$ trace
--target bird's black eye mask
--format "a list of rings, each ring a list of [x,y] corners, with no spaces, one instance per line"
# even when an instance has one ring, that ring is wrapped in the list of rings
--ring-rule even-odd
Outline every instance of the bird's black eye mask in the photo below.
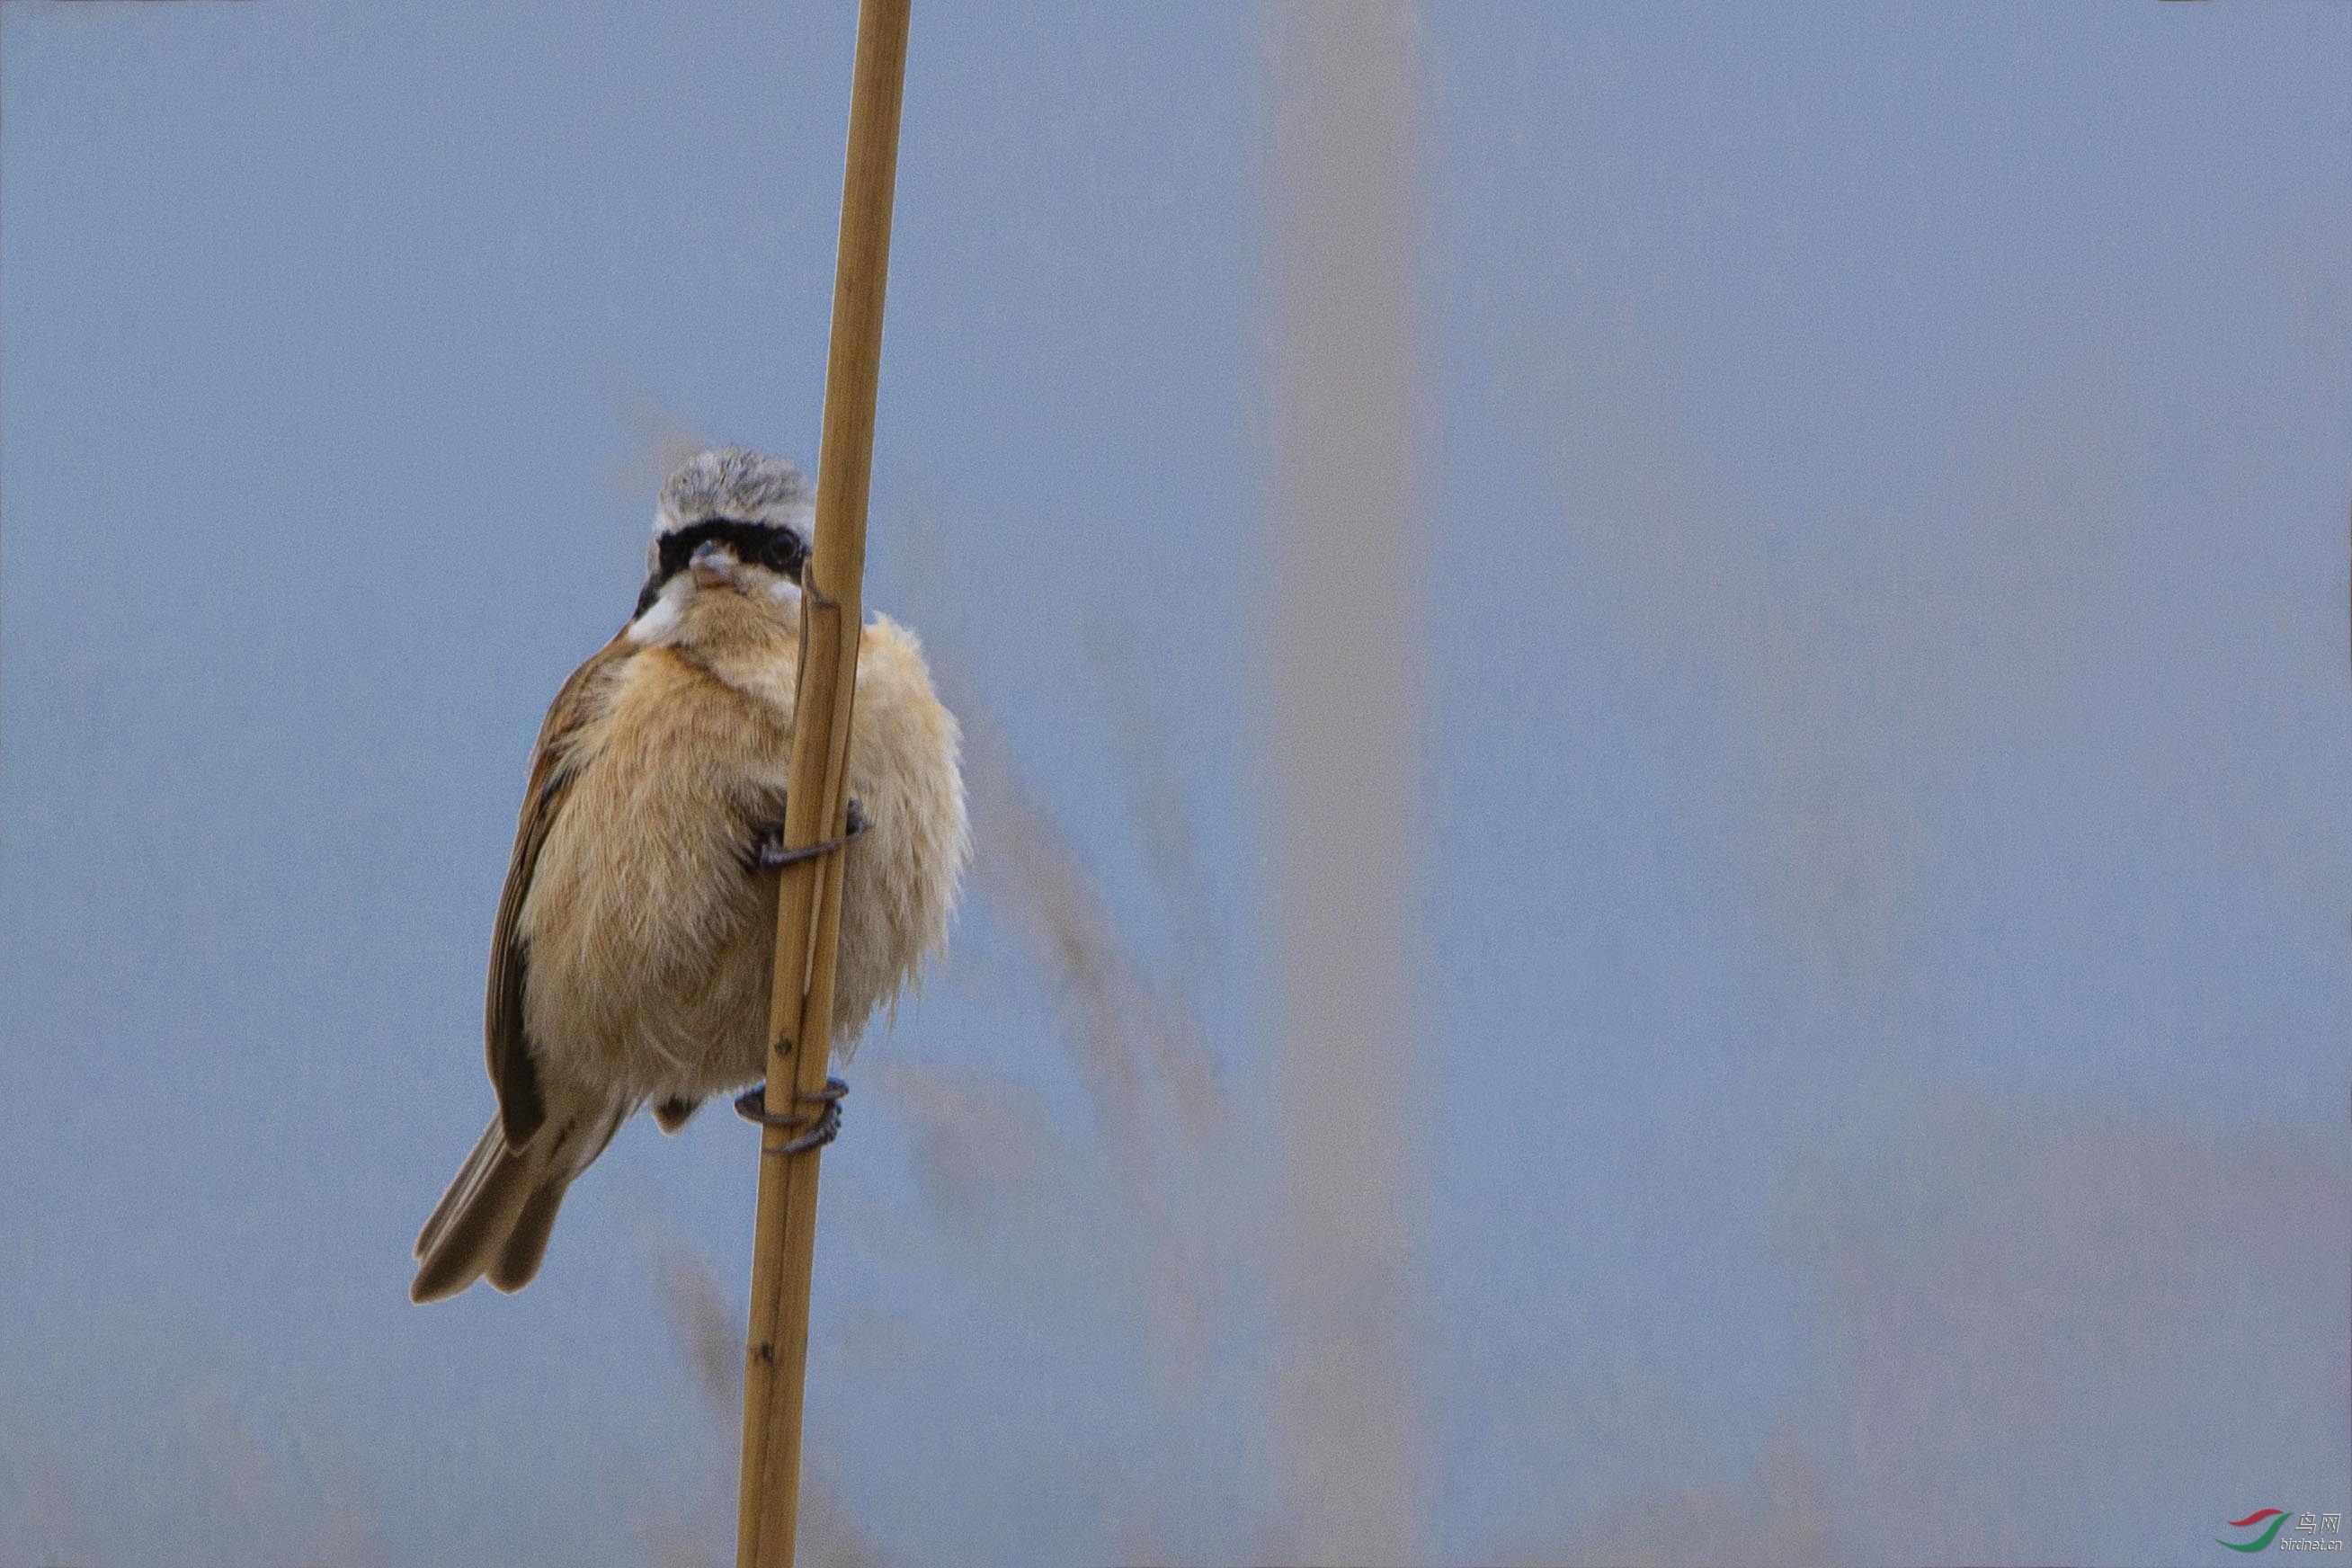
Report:
[[[807,545],[799,533],[790,527],[720,518],[703,521],[660,536],[656,564],[641,593],[635,614],[642,616],[654,603],[665,584],[688,564],[696,550],[705,542],[716,542],[730,547],[739,562],[762,567],[799,583],[807,555]]]

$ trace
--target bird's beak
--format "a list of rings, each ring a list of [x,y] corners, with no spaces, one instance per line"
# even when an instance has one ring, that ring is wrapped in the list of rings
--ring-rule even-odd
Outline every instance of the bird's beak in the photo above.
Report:
[[[697,587],[708,588],[733,583],[738,563],[731,551],[722,543],[714,541],[704,542],[696,550],[689,562],[689,569]]]

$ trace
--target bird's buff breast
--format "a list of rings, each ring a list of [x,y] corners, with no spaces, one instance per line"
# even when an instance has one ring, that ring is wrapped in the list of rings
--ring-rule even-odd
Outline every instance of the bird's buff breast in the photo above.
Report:
[[[547,838],[520,921],[529,962],[524,1016],[534,1055],[551,1077],[572,1078],[635,1098],[708,1095],[756,1079],[762,1068],[774,927],[774,879],[746,871],[756,818],[782,802],[790,750],[789,714],[726,685],[683,659],[651,649],[623,671]]]

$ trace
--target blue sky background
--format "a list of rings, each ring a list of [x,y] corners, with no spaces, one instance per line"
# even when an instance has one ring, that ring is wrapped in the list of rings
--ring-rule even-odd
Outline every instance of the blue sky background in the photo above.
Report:
[[[2347,1163],[2347,505],[2352,466],[2352,8],[2332,0],[1958,5],[1444,4],[1423,11],[1426,388],[1430,1063],[1444,1091],[1414,1143],[1428,1170],[1430,1551],[1454,1562],[2202,1562],[2223,1521],[2264,1507],[2352,1511],[2352,1163]],[[571,1202],[539,1283],[413,1309],[407,1243],[489,1108],[478,1045],[483,957],[530,736],[554,687],[628,609],[664,443],[682,427],[814,459],[852,26],[847,4],[266,4],[9,5],[0,15],[0,1563],[707,1563],[731,1560],[734,1413],[697,1349],[740,1311],[750,1249],[752,1141],[731,1119],[627,1131]],[[837,1563],[1248,1562],[1281,1537],[1264,1415],[1269,1173],[1258,759],[1246,562],[1265,516],[1263,21],[1253,7],[1051,5],[918,6],[902,153],[867,597],[919,625],[972,734],[982,861],[950,968],[858,1057],[848,1131],[827,1158],[810,1373],[813,1556]]]

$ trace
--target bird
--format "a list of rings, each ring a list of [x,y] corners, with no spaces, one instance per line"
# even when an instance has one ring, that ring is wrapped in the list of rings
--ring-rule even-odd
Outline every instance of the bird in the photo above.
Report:
[[[660,490],[644,585],[628,623],[561,685],[537,736],[490,946],[484,1042],[498,1109],[416,1239],[413,1301],[455,1297],[485,1276],[499,1292],[518,1291],[538,1274],[563,1195],[633,1115],[648,1107],[662,1131],[675,1133],[706,1099],[755,1083],[764,1074],[780,865],[837,847],[844,859],[832,1040],[845,1064],[866,1026],[941,958],[971,847],[956,719],[937,695],[919,637],[878,613],[862,625],[847,764],[852,821],[845,839],[790,852],[782,845],[783,807],[795,713],[803,585],[813,521],[812,485],[793,464],[740,447],[699,452],[671,474]],[[838,1079],[823,1108],[796,1143],[827,1141],[837,1124]],[[737,1102],[752,1120],[778,1121],[757,1088]]]

